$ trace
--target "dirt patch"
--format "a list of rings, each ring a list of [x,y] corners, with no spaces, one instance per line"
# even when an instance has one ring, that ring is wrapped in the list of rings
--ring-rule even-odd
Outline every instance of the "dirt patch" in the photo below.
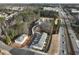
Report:
[[[10,52],[4,49],[0,48],[0,55],[12,55],[9,53]]]
[[[53,36],[52,34],[52,38],[50,46],[48,53],[49,54],[53,55],[58,54],[59,50],[59,43],[58,34],[54,34]]]

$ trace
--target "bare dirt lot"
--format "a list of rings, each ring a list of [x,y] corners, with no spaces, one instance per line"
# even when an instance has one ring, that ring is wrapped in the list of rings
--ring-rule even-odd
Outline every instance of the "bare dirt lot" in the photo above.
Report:
[[[54,55],[58,54],[59,50],[59,43],[58,34],[54,34],[53,36],[52,34],[52,38],[50,46],[48,53],[49,54]]]

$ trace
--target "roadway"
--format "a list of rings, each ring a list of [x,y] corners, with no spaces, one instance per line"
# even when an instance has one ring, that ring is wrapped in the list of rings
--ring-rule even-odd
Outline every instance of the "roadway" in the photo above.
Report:
[[[67,18],[66,14],[60,4],[59,7],[60,8],[59,11],[60,18],[62,19],[61,22],[62,20],[61,25],[63,25],[59,28],[63,28],[62,34],[59,36],[63,37],[61,38],[61,42],[60,47],[61,45],[60,54],[72,54],[72,48],[71,50],[72,46],[71,48],[70,37],[67,35],[69,35],[67,29],[68,29],[66,25],[66,22]],[[60,31],[60,33],[61,33],[61,32]]]
[[[62,14],[64,19],[63,19],[65,23],[65,26],[66,30],[64,31],[66,31],[64,35],[65,35],[66,38],[67,36],[66,43],[67,54],[79,54],[79,48],[78,50],[76,42],[77,38],[73,30],[72,29],[69,18],[68,17],[69,14],[69,16],[71,16],[72,17],[67,10],[65,12],[61,6],[60,5],[61,12],[62,10],[61,14]],[[67,14],[66,16],[66,12],[68,14],[68,16]],[[71,19],[72,19],[72,18],[71,17]]]

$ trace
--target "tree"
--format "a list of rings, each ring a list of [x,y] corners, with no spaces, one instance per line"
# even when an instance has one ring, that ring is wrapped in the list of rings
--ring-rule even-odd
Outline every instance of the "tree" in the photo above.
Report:
[[[4,41],[4,42],[9,45],[10,43],[11,45],[11,40],[9,36],[7,34]]]
[[[11,42],[12,40],[17,34],[15,30],[13,29],[8,29],[7,34],[8,32],[8,34],[11,39]]]
[[[2,23],[5,19],[5,17],[0,17],[0,23]]]

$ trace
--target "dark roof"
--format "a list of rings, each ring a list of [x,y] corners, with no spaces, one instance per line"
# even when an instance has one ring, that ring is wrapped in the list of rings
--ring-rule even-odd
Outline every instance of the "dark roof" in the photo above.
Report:
[[[39,33],[35,33],[33,36],[32,40],[33,40],[31,45],[30,46],[31,48],[33,44],[34,45],[38,43],[41,37],[41,34]]]
[[[47,33],[44,33],[44,32],[40,34],[39,33],[35,33],[34,37],[33,38],[32,44],[31,44],[30,48],[40,49],[42,49],[45,41],[46,41],[47,35]],[[35,47],[36,47],[37,48],[35,48]]]
[[[16,55],[34,55],[35,53],[31,51],[22,49],[13,48],[10,52],[11,54]]]
[[[22,49],[16,48],[14,48],[10,50],[10,53],[13,55],[42,55],[47,53],[33,51],[27,48]]]

